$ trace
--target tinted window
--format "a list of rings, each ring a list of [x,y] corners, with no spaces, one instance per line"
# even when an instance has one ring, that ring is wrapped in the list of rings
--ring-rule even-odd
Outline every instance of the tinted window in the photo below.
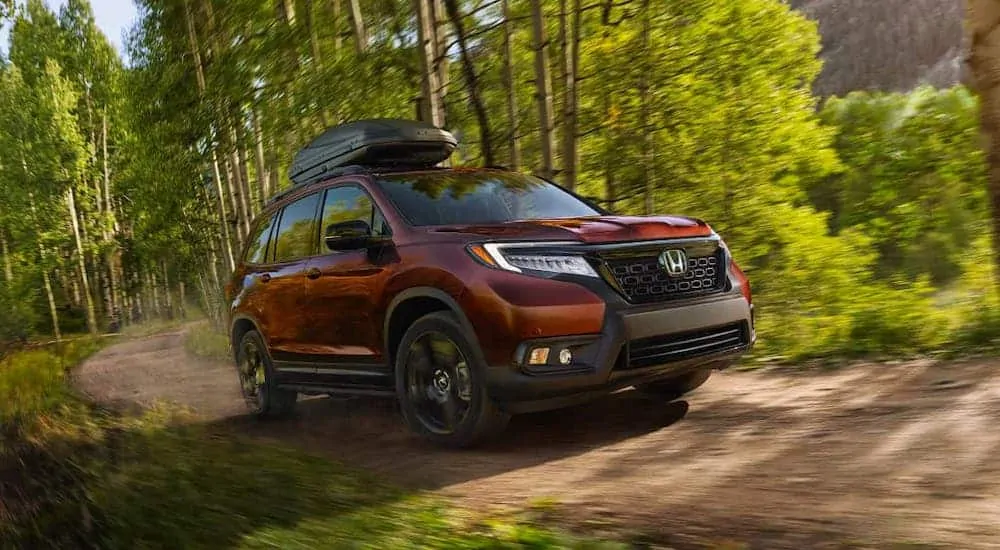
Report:
[[[320,194],[315,193],[288,205],[284,209],[276,235],[275,258],[276,262],[288,261],[312,255],[317,233],[315,217]]]
[[[380,212],[375,208],[369,195],[359,187],[350,185],[327,189],[322,215],[321,234],[325,233],[325,229],[332,224],[355,220],[365,221],[372,229],[373,234],[388,234],[388,228]]]
[[[267,251],[268,243],[272,227],[276,218],[276,215],[267,219],[261,220],[249,240],[249,244],[244,259],[245,263],[256,264],[264,262],[265,256]]]
[[[599,211],[558,187],[536,177],[515,173],[471,172],[440,172],[415,175],[405,174],[384,176],[377,182],[403,215],[414,225],[436,225],[498,223],[520,220],[579,217],[601,215]]]

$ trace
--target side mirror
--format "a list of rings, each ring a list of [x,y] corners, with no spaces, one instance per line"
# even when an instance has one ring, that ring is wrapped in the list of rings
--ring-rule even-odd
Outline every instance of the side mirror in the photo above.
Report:
[[[324,235],[324,241],[328,249],[335,251],[350,250],[365,248],[369,245],[372,235],[371,229],[368,223],[362,220],[352,220],[333,224],[326,227]]]

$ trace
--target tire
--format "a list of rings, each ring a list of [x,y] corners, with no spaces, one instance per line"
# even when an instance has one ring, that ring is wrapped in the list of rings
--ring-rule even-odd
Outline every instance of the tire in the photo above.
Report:
[[[274,369],[262,337],[255,329],[244,334],[240,341],[237,353],[237,369],[242,393],[251,415],[260,419],[274,419],[287,417],[295,410],[298,393],[277,387]]]
[[[662,398],[668,401],[672,401],[681,397],[693,391],[704,384],[709,378],[712,372],[711,369],[700,369],[685,374],[675,378],[636,386],[636,389],[644,393]]]
[[[491,439],[506,428],[510,415],[499,409],[488,394],[486,383],[486,362],[474,339],[451,312],[434,312],[418,319],[406,331],[396,351],[395,369],[396,391],[403,419],[411,431],[437,445],[454,448],[467,448]]]

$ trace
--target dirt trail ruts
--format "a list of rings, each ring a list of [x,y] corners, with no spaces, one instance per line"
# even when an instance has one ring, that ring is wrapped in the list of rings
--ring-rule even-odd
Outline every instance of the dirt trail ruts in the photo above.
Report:
[[[146,406],[160,399],[192,407],[214,428],[285,442],[373,470],[402,485],[437,490],[477,509],[499,505],[524,506],[539,498],[556,501],[556,518],[590,529],[609,524],[679,547],[699,547],[703,541],[738,540],[760,549],[859,548],[909,541],[952,548],[1000,548],[1000,361],[939,362],[919,361],[890,364],[860,364],[824,372],[717,373],[686,401],[663,403],[627,390],[581,407],[516,417],[501,440],[477,451],[451,452],[426,445],[403,429],[392,402],[361,399],[301,398],[297,417],[276,423],[259,423],[247,418],[232,365],[190,357],[184,350],[182,330],[115,345],[90,358],[76,373],[80,389],[105,404]]]

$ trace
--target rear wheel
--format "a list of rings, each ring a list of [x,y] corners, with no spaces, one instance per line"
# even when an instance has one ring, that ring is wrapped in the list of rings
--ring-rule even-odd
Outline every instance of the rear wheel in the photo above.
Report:
[[[478,349],[472,344],[473,340],[451,312],[435,312],[422,317],[412,324],[404,335],[396,354],[396,389],[404,419],[411,430],[436,444],[452,447],[467,447],[486,440],[502,431],[511,417],[499,409],[488,395],[485,379],[486,365]]]
[[[262,338],[257,331],[250,330],[241,338],[237,356],[237,367],[242,394],[252,415],[261,418],[277,418],[287,416],[293,411],[297,400],[297,393],[277,387],[273,369]]]
[[[696,370],[675,378],[636,386],[636,389],[642,392],[662,398],[669,401],[677,399],[693,391],[704,384],[711,375],[711,369]]]

